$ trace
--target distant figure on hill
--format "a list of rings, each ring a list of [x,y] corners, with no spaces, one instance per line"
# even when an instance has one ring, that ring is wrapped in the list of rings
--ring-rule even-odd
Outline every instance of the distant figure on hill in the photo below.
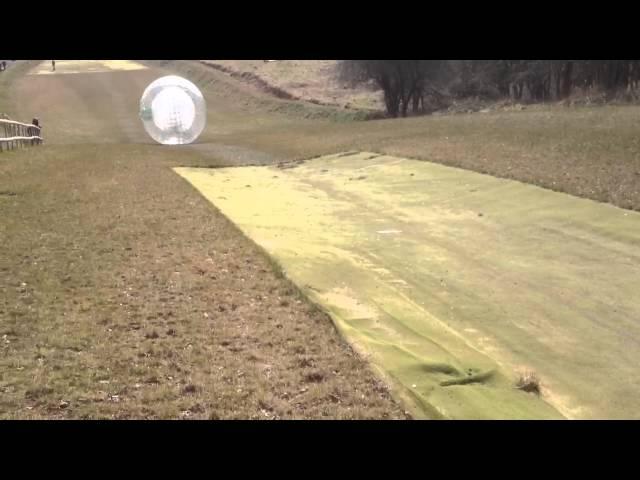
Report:
[[[55,71],[55,60],[52,60],[52,71]]]
[[[32,136],[36,136],[41,137],[42,133],[42,132],[38,118],[33,118],[32,123],[36,128],[37,126],[39,130],[32,131],[30,135]]]

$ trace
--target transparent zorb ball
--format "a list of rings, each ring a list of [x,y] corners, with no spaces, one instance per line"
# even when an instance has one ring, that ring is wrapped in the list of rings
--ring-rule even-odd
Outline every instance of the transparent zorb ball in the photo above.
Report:
[[[147,133],[156,141],[161,144],[168,145],[189,144],[196,140],[203,130],[206,123],[206,104],[203,96],[199,89],[191,82],[179,76],[164,76],[151,83],[145,90],[140,101],[140,116]]]

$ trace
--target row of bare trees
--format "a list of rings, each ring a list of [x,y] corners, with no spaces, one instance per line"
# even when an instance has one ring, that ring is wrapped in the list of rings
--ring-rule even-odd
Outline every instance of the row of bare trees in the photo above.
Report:
[[[442,72],[444,61],[438,60],[342,60],[339,65],[339,75],[343,81],[353,84],[364,83],[373,81],[383,92],[385,105],[388,115],[395,117],[401,115],[406,117],[410,106],[415,114],[424,109],[424,99],[427,92],[433,93],[433,85]]]
[[[545,101],[560,100],[569,96],[577,89],[596,90],[609,94],[613,94],[624,90],[629,91],[637,90],[640,73],[640,60],[472,60],[450,62],[453,86],[452,93],[461,96],[473,95],[491,97],[502,97],[509,96],[517,100]]]
[[[467,97],[502,98],[510,97],[515,100],[536,102],[560,100],[569,96],[577,89],[601,91],[609,95],[622,91],[631,92],[634,96],[640,81],[640,60],[342,60],[339,65],[339,73],[342,80],[353,84],[373,82],[383,91],[387,114],[393,117],[406,116],[409,112],[420,113],[425,111],[425,98],[437,98],[444,95],[461,98]]]

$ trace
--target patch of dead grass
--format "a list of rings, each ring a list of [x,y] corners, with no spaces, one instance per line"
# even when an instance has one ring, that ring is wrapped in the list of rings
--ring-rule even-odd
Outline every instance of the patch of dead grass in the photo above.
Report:
[[[0,324],[4,337],[0,359],[0,418],[173,418],[196,419],[223,418],[405,418],[403,410],[380,384],[368,367],[340,338],[330,319],[297,297],[297,290],[272,268],[271,262],[209,203],[198,195],[170,169],[174,155],[150,147],[112,146],[49,147],[13,153],[0,162],[0,189],[12,188],[24,193],[0,203],[1,228],[0,285],[5,293],[0,300]],[[197,163],[199,156],[180,157]]]
[[[528,370],[520,374],[516,382],[516,388],[525,392],[534,394],[539,395],[541,394],[541,387],[540,380],[537,374],[532,371]]]

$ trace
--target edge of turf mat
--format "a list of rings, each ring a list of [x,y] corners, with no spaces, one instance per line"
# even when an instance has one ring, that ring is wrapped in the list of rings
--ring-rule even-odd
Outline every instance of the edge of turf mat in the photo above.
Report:
[[[401,399],[415,418],[422,419],[558,419],[565,418],[551,406],[538,397],[517,390],[509,377],[498,364],[480,371],[466,373],[460,368],[452,367],[453,364],[465,363],[459,359],[448,358],[449,362],[433,361],[426,357],[418,357],[415,353],[395,344],[376,340],[368,331],[352,327],[348,321],[348,315],[331,306],[320,296],[308,289],[300,289],[310,300],[330,316],[341,335],[364,358],[369,360],[375,371],[391,388],[396,398]],[[296,278],[286,277],[296,284]],[[411,383],[415,381],[422,385]]]
[[[518,182],[427,162],[371,153],[345,153],[277,166],[207,170],[176,169],[228,218],[281,265],[289,278],[314,302],[324,306],[345,338],[409,398],[416,399],[423,416],[451,418],[635,418],[640,404],[638,373],[640,326],[635,320],[640,310],[635,288],[639,281],[640,213]],[[518,373],[526,377],[531,370],[539,377],[541,397],[515,389]]]
[[[539,397],[516,389],[508,371],[496,361],[477,350],[455,331],[394,288],[387,286],[386,299],[395,299],[375,314],[364,312],[361,319],[347,308],[341,308],[340,301],[328,301],[327,294],[333,294],[340,279],[357,277],[355,289],[370,291],[376,280],[361,270],[355,270],[344,263],[337,270],[334,265],[326,268],[311,259],[301,259],[293,263],[276,252],[273,246],[216,201],[217,190],[202,182],[212,172],[201,169],[175,168],[176,172],[194,186],[249,238],[262,249],[309,300],[330,316],[341,334],[361,356],[369,362],[416,418],[445,419],[535,419],[559,419],[563,417],[558,411]],[[217,175],[232,171],[242,177],[236,182],[237,192],[252,186],[245,183],[251,176],[245,167],[214,170]],[[305,283],[311,270],[315,281],[321,278],[327,283],[320,289]],[[335,158],[351,155],[361,155],[367,159],[376,158],[379,154],[348,152],[326,157]],[[274,173],[289,170],[276,167],[253,167]],[[278,196],[288,197],[283,186],[279,185]],[[371,317],[378,317],[383,325],[373,325]],[[414,322],[423,323],[416,331]]]
[[[285,278],[297,292],[299,296],[311,306],[329,317],[342,338],[350,345],[357,354],[366,359],[369,354],[363,345],[350,339],[345,329],[345,325],[340,316],[325,305],[314,295],[312,290],[301,287],[288,275],[287,271],[279,261],[262,245],[254,241],[248,232],[221,211],[214,203],[210,202],[215,209],[238,229],[238,232],[255,245],[261,253],[269,262],[276,275]],[[391,390],[395,398],[401,401],[403,405],[413,418],[436,420],[447,419],[435,407],[426,402],[419,395],[403,386],[400,380],[376,363],[368,363],[375,373]],[[187,182],[194,186],[185,176],[181,174],[179,170],[219,170],[231,168],[245,168],[244,167],[176,167],[172,169]],[[300,161],[291,162],[299,165]]]

